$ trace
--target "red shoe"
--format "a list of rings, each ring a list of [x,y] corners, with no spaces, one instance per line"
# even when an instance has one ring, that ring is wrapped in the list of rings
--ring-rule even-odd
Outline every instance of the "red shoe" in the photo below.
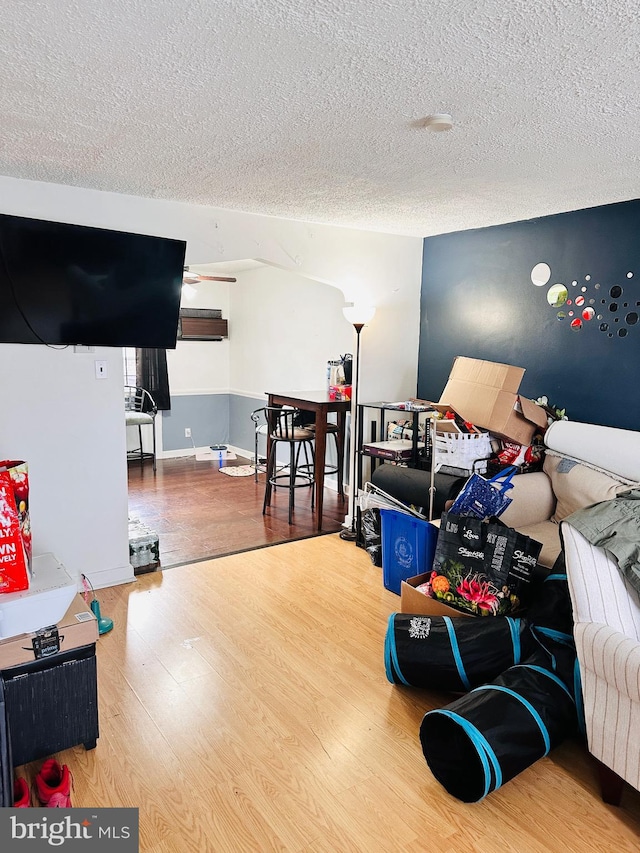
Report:
[[[67,765],[62,766],[54,759],[46,759],[35,779],[36,794],[41,804],[48,807],[71,808],[70,792],[72,781],[71,774]]]
[[[28,785],[25,779],[21,777],[16,777],[14,784],[14,799],[13,808],[23,808],[30,807],[30,793]]]

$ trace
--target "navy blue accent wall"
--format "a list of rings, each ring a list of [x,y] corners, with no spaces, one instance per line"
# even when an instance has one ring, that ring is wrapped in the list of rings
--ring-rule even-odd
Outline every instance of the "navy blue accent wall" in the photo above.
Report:
[[[521,392],[532,399],[545,394],[551,403],[566,408],[570,419],[640,430],[640,402],[638,372],[640,360],[640,201],[636,200],[536,219],[426,238],[424,242],[418,377],[418,397],[438,400],[457,354],[526,367]],[[549,264],[551,277],[543,287],[532,284],[531,271],[539,263]],[[564,284],[570,304],[550,305],[547,292],[557,283]],[[595,314],[592,319],[584,319],[584,311]]]

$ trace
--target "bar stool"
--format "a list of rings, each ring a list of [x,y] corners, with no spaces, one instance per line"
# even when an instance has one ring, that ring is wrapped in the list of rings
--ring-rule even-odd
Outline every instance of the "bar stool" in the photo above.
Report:
[[[314,460],[313,433],[305,428],[297,426],[295,422],[300,410],[294,408],[268,407],[264,409],[271,445],[267,465],[265,495],[263,505],[263,516],[271,502],[272,491],[274,487],[288,488],[289,494],[289,507],[288,522],[292,524],[295,501],[295,489],[300,488],[312,488],[311,508],[314,509]],[[289,459],[288,472],[279,474],[277,464],[277,449],[284,443],[289,445]],[[304,452],[305,462],[299,466],[300,452]]]
[[[127,458],[139,460],[142,468],[146,459],[151,459],[153,463],[153,472],[156,473],[156,433],[155,420],[158,410],[156,405],[151,395],[146,389],[135,386],[124,386],[125,420],[126,426],[137,426],[138,431],[139,447],[127,452]],[[153,451],[144,451],[143,446],[142,426],[152,426]]]
[[[254,479],[257,484],[259,471],[265,471],[260,467],[259,456],[259,438],[268,436],[269,428],[268,422],[267,424],[265,406],[251,412],[250,417],[254,425]]]
[[[327,437],[332,436],[335,443],[336,458],[337,460],[335,465],[329,464],[325,461],[325,466],[324,471],[325,475],[337,474],[337,493],[342,500],[345,500],[344,485],[344,443],[338,427],[336,424],[329,422],[326,426],[326,431]],[[305,429],[309,430],[315,437],[315,423],[305,424]]]

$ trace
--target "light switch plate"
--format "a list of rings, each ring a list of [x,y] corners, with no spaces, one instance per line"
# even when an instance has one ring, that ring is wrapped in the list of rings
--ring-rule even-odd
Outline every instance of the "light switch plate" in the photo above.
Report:
[[[95,375],[96,379],[107,379],[107,360],[95,360]]]

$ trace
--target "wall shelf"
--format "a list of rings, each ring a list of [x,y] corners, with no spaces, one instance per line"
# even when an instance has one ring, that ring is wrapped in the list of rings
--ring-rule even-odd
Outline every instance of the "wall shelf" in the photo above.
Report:
[[[191,340],[198,341],[220,341],[228,336],[228,321],[222,318],[222,312],[218,309],[191,309],[181,308],[179,314],[178,330],[177,339],[183,341]]]

